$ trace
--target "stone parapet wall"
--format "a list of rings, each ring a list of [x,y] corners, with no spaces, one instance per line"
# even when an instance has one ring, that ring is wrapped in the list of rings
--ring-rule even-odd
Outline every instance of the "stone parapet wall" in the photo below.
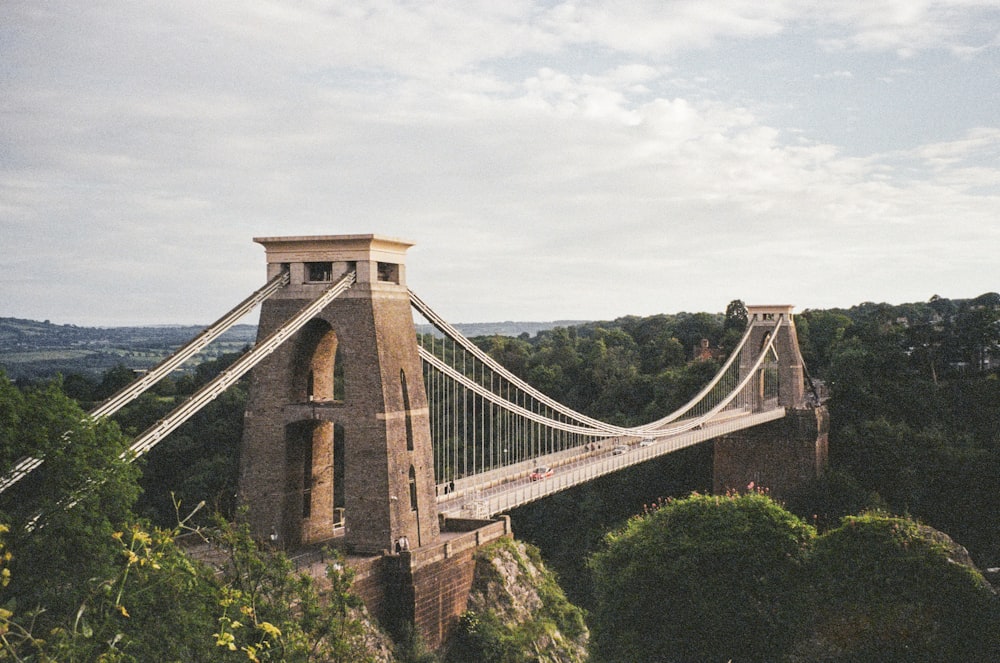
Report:
[[[479,527],[471,528],[473,521],[463,520],[455,524],[463,531],[455,537],[447,531],[444,540],[436,544],[400,554],[400,594],[406,604],[399,617],[408,618],[425,644],[432,649],[437,649],[444,643],[461,614],[466,611],[475,571],[474,555],[480,547],[500,538],[511,536],[509,517],[494,521],[479,521]]]
[[[428,647],[436,649],[442,646],[460,615],[466,611],[474,577],[476,552],[482,547],[498,539],[512,536],[509,517],[503,516],[496,520],[446,519],[442,539],[434,544],[407,551],[368,556],[349,555],[345,562],[355,573],[352,592],[362,599],[369,613],[390,631],[397,631],[402,624],[410,624]],[[323,584],[325,580],[327,559],[319,551],[295,558],[299,570],[307,572]]]

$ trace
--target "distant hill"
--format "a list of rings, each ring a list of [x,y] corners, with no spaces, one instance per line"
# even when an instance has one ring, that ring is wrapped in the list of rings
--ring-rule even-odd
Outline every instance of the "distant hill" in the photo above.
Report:
[[[62,325],[8,317],[0,319],[0,365],[11,379],[37,379],[72,373],[99,375],[110,368],[122,364],[134,369],[150,368],[202,331],[203,327],[180,325],[124,327],[82,327],[68,324]],[[256,325],[234,325],[190,362],[188,368],[206,360],[239,350],[256,340]]]
[[[0,366],[11,379],[42,379],[74,373],[97,376],[120,364],[139,370],[152,367],[203,330],[202,326],[176,325],[118,327],[85,327],[0,316]],[[578,325],[581,321],[522,322],[507,321],[492,323],[470,323],[453,325],[465,336],[517,336],[524,333],[531,335],[551,328]],[[223,354],[237,351],[256,341],[257,325],[241,324],[230,329],[182,368],[189,370],[202,361],[213,359]],[[429,325],[418,325],[417,332],[430,334],[434,329]]]
[[[466,337],[487,336],[510,336],[515,337],[525,333],[534,337],[538,332],[560,327],[569,327],[584,324],[590,321],[574,320],[558,320],[560,321],[542,322],[509,321],[485,323],[459,323],[451,325]],[[435,333],[433,326],[428,324],[420,324],[415,326],[418,333]]]

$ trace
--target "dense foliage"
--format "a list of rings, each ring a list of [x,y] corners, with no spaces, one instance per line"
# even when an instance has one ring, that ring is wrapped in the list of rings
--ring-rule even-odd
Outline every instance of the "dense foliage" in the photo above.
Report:
[[[768,661],[785,646],[804,545],[815,534],[811,528],[761,494],[733,498],[705,497],[697,495],[652,509],[646,517],[631,519],[624,530],[607,535],[607,548],[593,556],[597,601],[594,613],[594,653],[600,660],[723,661],[738,656],[739,660]]]
[[[869,513],[845,518],[840,525],[815,539],[807,557],[807,570],[798,599],[803,608],[795,623],[804,633],[791,651],[795,660],[966,661],[996,661],[1000,655],[1000,600],[972,564],[965,551],[940,532],[905,518]]]
[[[796,623],[798,638],[782,653],[796,660],[813,660],[832,647],[844,647],[862,660],[908,624],[938,624],[950,606],[978,605],[978,594],[943,593],[941,605],[930,610],[920,607],[927,595],[896,585],[901,602],[864,603],[866,595],[836,594],[836,574],[823,578],[809,562],[822,557],[827,546],[852,565],[841,569],[862,589],[883,567],[866,567],[867,547],[883,545],[878,557],[893,560],[911,550],[934,550],[911,521],[865,516],[842,525],[840,517],[873,508],[910,516],[945,532],[967,547],[981,567],[1000,566],[1000,489],[1000,295],[989,293],[968,301],[932,297],[928,302],[895,306],[866,303],[849,309],[807,310],[796,317],[799,339],[811,378],[827,387],[832,421],[829,471],[808,491],[790,498],[787,506],[819,530],[806,556],[796,562],[814,583],[809,590],[838,610],[825,612],[812,603],[801,609],[810,619]],[[135,467],[113,461],[131,435],[141,432],[237,356],[230,354],[175,379],[169,378],[116,415],[114,422],[86,425],[77,402],[88,409],[133,378],[132,368],[115,367],[100,378],[71,374],[61,381],[20,389],[0,378],[0,468],[5,469],[25,454],[43,452],[52,461],[18,486],[18,500],[0,498],[0,510],[12,527],[7,534],[10,580],[4,594],[20,598],[12,624],[24,628],[29,614],[38,628],[56,625],[64,633],[99,632],[70,616],[86,604],[85,615],[123,619],[114,601],[95,608],[96,588],[113,586],[138,515],[151,519],[171,539],[176,516],[172,493],[187,505],[203,501],[231,517],[246,388],[238,383],[139,462],[143,474],[137,489]],[[640,424],[672,411],[700,388],[738,338],[747,312],[736,299],[724,314],[687,314],[634,317],[542,331],[533,337],[483,337],[475,340],[499,361],[553,397],[589,415],[622,425]],[[595,591],[584,559],[599,548],[605,532],[621,527],[629,515],[664,495],[680,495],[710,487],[710,448],[693,448],[601,479],[513,512],[514,531],[539,547],[558,572],[570,598],[593,610],[603,595]],[[177,603],[177,615],[164,620],[218,616],[217,596],[208,591],[202,605]],[[911,651],[935,651],[950,637],[976,642],[974,633],[957,632],[910,643]],[[718,353],[718,359],[692,360],[703,339]],[[850,531],[872,533],[855,552],[849,551]],[[24,538],[22,523],[40,515],[38,534]],[[81,496],[80,509],[63,510],[67,494]],[[904,537],[878,539],[886,527],[908,532]],[[200,511],[189,524],[203,524],[211,508]],[[933,583],[959,582],[942,571]],[[157,540],[156,529],[144,526],[136,530]],[[995,628],[970,616],[971,628]],[[752,634],[746,645],[752,654],[759,645]],[[86,477],[92,489],[76,494]],[[34,588],[30,578],[52,578]],[[139,587],[133,567],[129,586]],[[160,580],[165,593],[173,581]],[[178,659],[199,660],[193,652]]]
[[[44,453],[46,462],[38,471],[0,496],[0,606],[0,660],[41,661],[365,661],[369,656],[355,611],[360,604],[349,592],[351,572],[333,559],[323,592],[313,578],[295,572],[286,557],[252,542],[246,528],[217,519],[211,528],[195,527],[193,517],[175,518],[173,528],[156,528],[140,520],[131,509],[139,492],[136,467],[119,457],[128,444],[115,421],[92,422],[55,382],[19,391],[0,373],[0,445],[4,475],[21,455]],[[195,560],[199,550],[221,561],[213,568]],[[182,547],[177,541],[182,533],[189,542]]]
[[[993,661],[1000,652],[1000,600],[957,547],[939,533],[906,519],[871,513],[847,519],[822,535],[761,493],[736,496],[694,496],[664,502],[606,537],[606,547],[592,557],[597,600],[592,616],[593,658],[602,661]]]
[[[831,522],[850,511],[834,508],[836,502],[857,503],[874,497],[893,512],[911,514],[944,531],[968,547],[981,566],[1000,566],[1000,495],[996,477],[1000,475],[1000,294],[988,293],[974,299],[955,301],[934,297],[928,303],[896,306],[865,304],[845,310],[805,312],[796,319],[800,341],[809,370],[828,384],[831,395],[828,405],[831,413],[830,462],[842,489],[853,485],[852,494],[828,493],[826,506],[813,495],[803,495],[804,514],[825,514]]]
[[[174,498],[191,505],[204,501],[210,507],[198,515],[199,519],[216,512],[230,518],[234,515],[239,453],[247,395],[246,381],[239,381],[216,398],[138,461],[141,472],[139,483],[142,490],[134,510],[159,526],[170,527],[175,521]],[[168,376],[111,417],[128,437],[135,437],[164,417],[238,358],[240,353],[233,353],[198,363],[190,372],[177,376]],[[72,374],[62,379],[62,389],[87,409],[92,409],[135,379],[135,372],[123,364],[104,372],[100,380],[79,374]]]
[[[137,497],[136,469],[118,458],[127,448],[127,440],[112,422],[89,423],[75,401],[65,396],[57,384],[46,384],[21,392],[0,373],[0,444],[3,473],[24,456],[45,456],[46,464],[14,488],[0,495],[0,522],[9,525],[8,546],[15,556],[8,568],[13,576],[7,590],[28,606],[43,605],[56,612],[65,612],[78,606],[91,590],[80,579],[108,577],[116,566],[119,554],[110,538],[127,518]]]
[[[789,497],[789,507],[820,527],[835,526],[841,516],[874,506],[915,516],[948,533],[967,546],[982,567],[1000,566],[1000,494],[995,477],[1000,476],[1000,295],[989,293],[966,301],[933,297],[926,303],[895,305],[866,303],[849,309],[808,310],[795,317],[799,339],[809,375],[828,392],[831,423],[829,472],[807,493]],[[733,346],[742,322],[740,301],[735,300],[724,315],[686,314],[620,319],[539,333],[536,337],[476,339],[490,354],[551,395],[589,415],[623,424],[639,424],[667,414],[689,396],[718,368],[716,361],[692,361],[692,352],[702,337],[724,352]],[[693,454],[655,461],[656,468],[636,468],[513,512],[517,532],[537,544],[561,574],[573,599],[589,606],[591,598],[579,554],[593,551],[603,532],[618,525],[643,504],[662,496],[710,488],[710,456]]]

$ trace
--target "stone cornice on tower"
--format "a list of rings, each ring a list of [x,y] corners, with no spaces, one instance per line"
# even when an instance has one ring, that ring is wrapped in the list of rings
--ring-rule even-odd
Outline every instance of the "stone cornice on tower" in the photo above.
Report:
[[[775,319],[780,316],[786,317],[789,321],[793,321],[793,315],[794,305],[746,305],[749,320],[755,318],[760,320]]]
[[[335,278],[349,269],[356,269],[358,284],[391,283],[405,287],[405,253],[414,243],[406,240],[377,234],[257,237],[253,241],[264,246],[269,275],[273,276],[286,265],[291,266],[291,283],[293,291],[301,283],[307,282],[302,271],[302,266],[309,263],[330,263],[339,267],[331,271],[331,277]],[[391,276],[379,275],[378,265],[396,265]]]
[[[269,255],[282,253],[295,252],[321,253],[325,258],[333,252],[345,252],[345,257],[340,259],[352,259],[346,257],[346,253],[351,253],[359,256],[385,252],[386,254],[401,255],[415,243],[409,241],[380,234],[358,234],[354,235],[292,236],[256,237],[252,241],[263,245]]]

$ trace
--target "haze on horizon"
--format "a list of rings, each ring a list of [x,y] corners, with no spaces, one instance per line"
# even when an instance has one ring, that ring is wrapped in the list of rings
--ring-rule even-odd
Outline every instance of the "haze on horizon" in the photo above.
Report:
[[[216,2],[47,3],[7,0],[0,13],[0,315],[83,325],[200,324],[214,320],[264,282],[264,255],[253,236],[377,233],[414,241],[406,262],[409,286],[450,322],[593,320],[684,311],[723,311],[730,300],[826,309],[869,301],[925,301],[933,295],[964,299],[1000,289],[1000,3],[996,0],[875,0],[867,2],[696,0],[458,2],[220,0]]]

